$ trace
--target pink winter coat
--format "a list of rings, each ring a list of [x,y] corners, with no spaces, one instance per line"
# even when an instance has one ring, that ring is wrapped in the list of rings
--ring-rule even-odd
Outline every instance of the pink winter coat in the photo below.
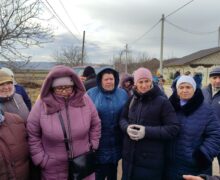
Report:
[[[41,167],[42,171],[42,179],[49,180],[67,180],[68,171],[67,160],[68,157],[64,142],[64,136],[57,112],[60,111],[62,115],[67,132],[68,134],[68,128],[67,117],[70,121],[70,125],[73,149],[73,157],[89,151],[90,147],[94,149],[98,148],[99,141],[101,134],[101,126],[99,117],[95,107],[90,98],[85,94],[85,90],[83,85],[76,74],[70,68],[63,66],[57,66],[51,70],[45,80],[41,92],[41,98],[37,100],[30,113],[27,122],[27,126],[29,138],[29,143],[31,155],[33,162]],[[74,90],[75,92],[70,98],[66,100],[63,98],[54,96],[51,87],[53,79],[62,76],[70,76],[73,80],[75,86]],[[94,173],[91,175],[85,179],[95,179]]]

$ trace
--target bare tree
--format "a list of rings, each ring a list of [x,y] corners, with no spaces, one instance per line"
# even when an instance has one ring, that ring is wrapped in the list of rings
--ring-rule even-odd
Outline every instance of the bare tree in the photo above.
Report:
[[[72,67],[76,66],[81,64],[82,56],[81,48],[76,46],[75,47],[73,46],[68,46],[63,48],[59,51],[55,52],[53,56],[55,60],[58,63],[56,64],[61,64],[66,65]],[[86,59],[86,54],[84,51],[84,63]]]
[[[40,0],[1,0],[0,7],[0,58],[5,61],[8,65],[17,67],[22,60],[21,66],[29,62],[32,56],[28,56],[23,53],[22,54],[22,50],[29,48],[32,46],[39,46],[44,43],[51,41],[53,37],[51,28],[47,27],[43,27],[41,23],[43,20],[39,18],[43,11],[42,6]]]

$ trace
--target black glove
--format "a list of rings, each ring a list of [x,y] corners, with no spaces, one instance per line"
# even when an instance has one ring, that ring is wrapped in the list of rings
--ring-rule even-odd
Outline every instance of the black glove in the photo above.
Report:
[[[205,170],[211,166],[212,164],[213,163],[209,160],[207,158],[201,150],[198,149],[194,151],[193,156],[196,161],[197,165],[200,170]]]

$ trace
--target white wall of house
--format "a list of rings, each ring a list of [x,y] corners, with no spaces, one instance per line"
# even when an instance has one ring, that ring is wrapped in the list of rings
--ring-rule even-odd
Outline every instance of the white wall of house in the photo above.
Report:
[[[187,71],[190,71],[192,76],[195,74],[193,73],[199,72],[203,74],[203,78],[202,85],[205,86],[209,83],[209,79],[208,75],[211,70],[215,65],[211,66],[213,67],[207,68],[203,66],[199,66],[195,68],[193,68],[187,65],[188,66],[184,66],[168,67],[164,68],[163,71],[164,78],[166,81],[167,83],[172,82],[172,79],[170,79],[171,75],[172,73],[173,75],[176,71],[180,71],[181,74],[183,74]]]

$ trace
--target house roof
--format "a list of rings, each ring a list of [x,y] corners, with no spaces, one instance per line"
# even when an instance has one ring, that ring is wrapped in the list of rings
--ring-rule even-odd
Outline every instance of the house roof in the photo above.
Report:
[[[191,54],[183,57],[181,58],[175,58],[164,61],[164,65],[165,67],[172,66],[179,66],[188,64],[192,64],[193,62],[194,61],[205,57],[215,53],[220,52],[220,47],[215,47],[213,48],[201,50],[197,52]]]

